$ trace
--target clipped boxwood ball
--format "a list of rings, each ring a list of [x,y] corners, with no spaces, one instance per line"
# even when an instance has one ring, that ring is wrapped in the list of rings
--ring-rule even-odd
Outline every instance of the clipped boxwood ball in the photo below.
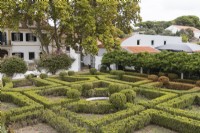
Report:
[[[136,92],[130,89],[125,89],[127,90],[123,90],[119,93],[121,93],[125,94],[127,102],[134,103],[134,99],[136,98]]]
[[[126,95],[122,93],[115,93],[111,95],[109,99],[110,101],[116,109],[123,109],[125,107],[127,99],[126,101]]]
[[[74,89],[70,89],[72,90],[67,91],[67,97],[71,99],[79,99],[81,95],[81,94],[78,90]]]

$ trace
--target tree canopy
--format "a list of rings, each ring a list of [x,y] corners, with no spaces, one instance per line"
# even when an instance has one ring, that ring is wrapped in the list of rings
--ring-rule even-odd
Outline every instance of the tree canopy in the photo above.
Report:
[[[101,41],[104,45],[107,50],[111,50],[111,49],[119,46],[119,42],[118,37],[124,33],[129,34],[132,30],[132,25],[137,22],[141,21],[140,12],[139,0],[128,0],[124,1],[118,0],[66,0],[62,1],[58,0],[40,0],[42,1],[29,0],[25,1],[21,0],[17,0],[13,1],[4,1],[0,2],[0,28],[10,28],[15,30],[19,30],[19,23],[21,23],[38,37],[42,45],[43,52],[49,53],[48,46],[50,42],[54,42],[56,46],[58,53],[63,46],[70,46],[74,48],[79,44],[81,49],[83,49],[87,53],[96,54],[98,50],[97,44],[97,40]],[[36,25],[35,29],[29,28],[29,23],[35,21]]]

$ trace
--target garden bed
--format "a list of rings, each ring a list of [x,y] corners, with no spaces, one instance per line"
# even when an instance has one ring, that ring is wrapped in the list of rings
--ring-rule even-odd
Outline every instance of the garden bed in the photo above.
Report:
[[[155,125],[149,125],[140,130],[132,132],[135,133],[178,133],[176,132],[166,128]]]
[[[19,106],[13,103],[9,102],[4,102],[0,101],[0,111],[5,111],[16,108],[19,108]]]
[[[38,123],[38,124],[27,126],[23,126],[25,127],[14,129],[16,128],[13,129],[14,133],[59,133],[57,131],[50,126],[44,123]]]
[[[136,104],[140,102],[146,102],[151,100],[143,95],[137,95],[134,101]]]

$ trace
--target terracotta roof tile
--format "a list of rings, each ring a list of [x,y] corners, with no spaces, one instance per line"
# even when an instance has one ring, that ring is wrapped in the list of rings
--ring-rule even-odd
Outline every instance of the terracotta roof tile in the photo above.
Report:
[[[174,25],[172,25],[178,28],[179,29],[185,29],[183,30],[190,29],[194,31],[192,32],[196,31],[200,32],[200,30],[194,27],[186,26]]]
[[[130,52],[135,54],[143,52],[154,53],[159,53],[160,51],[152,47],[148,46],[124,46],[123,48]]]

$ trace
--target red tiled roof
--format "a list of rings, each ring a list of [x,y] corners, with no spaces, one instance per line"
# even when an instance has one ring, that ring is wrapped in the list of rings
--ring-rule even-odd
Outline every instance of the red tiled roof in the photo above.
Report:
[[[152,47],[148,46],[124,46],[123,48],[130,52],[135,54],[143,52],[154,53],[159,53],[160,51]]]
[[[200,30],[194,27],[186,26],[174,25],[172,25],[179,29],[185,29],[183,30],[190,29],[194,32],[195,31],[196,31],[200,32]]]

